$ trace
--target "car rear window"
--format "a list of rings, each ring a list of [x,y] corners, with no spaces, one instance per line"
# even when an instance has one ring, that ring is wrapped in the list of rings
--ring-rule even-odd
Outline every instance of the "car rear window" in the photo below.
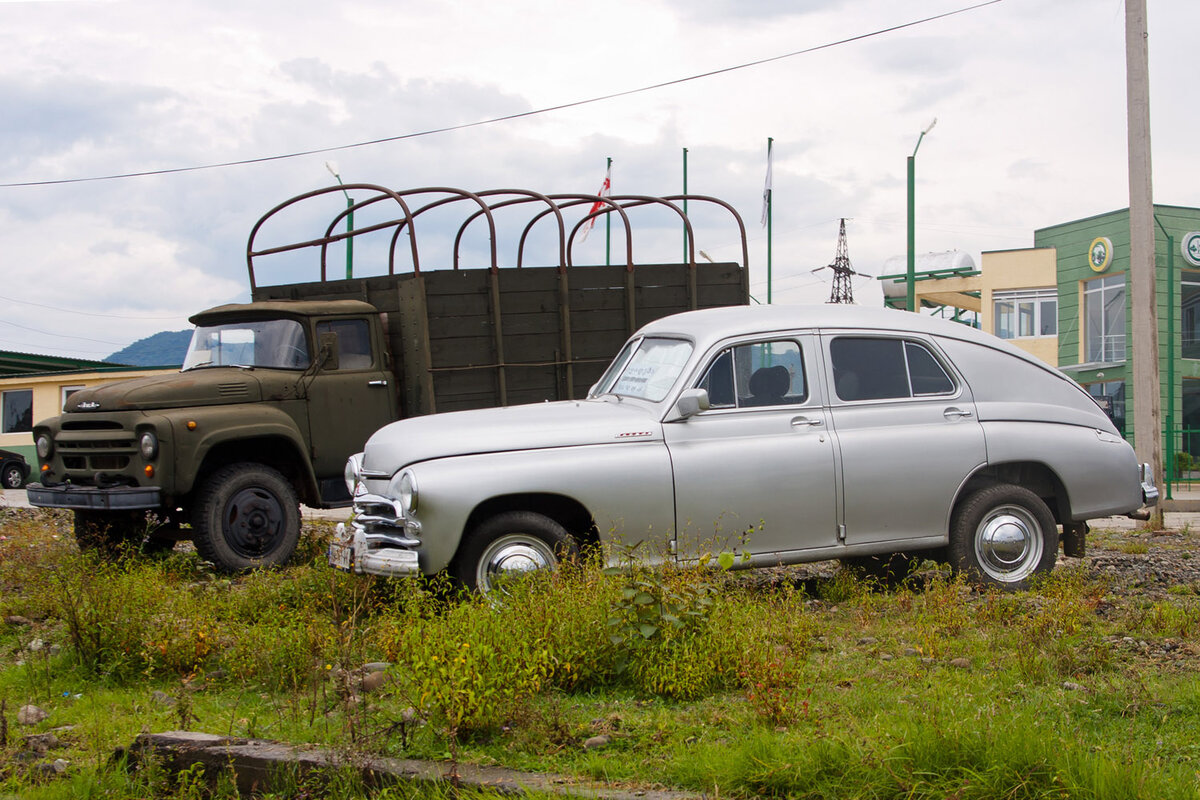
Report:
[[[916,342],[890,338],[854,337],[837,337],[830,342],[830,353],[834,374],[835,391],[839,399],[849,401],[902,398],[953,393],[955,386],[953,381],[933,354],[923,345]]]

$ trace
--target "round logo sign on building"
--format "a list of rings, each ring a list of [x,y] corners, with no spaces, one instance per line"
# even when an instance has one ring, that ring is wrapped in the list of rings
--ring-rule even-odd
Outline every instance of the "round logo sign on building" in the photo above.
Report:
[[[1103,272],[1111,265],[1113,254],[1113,248],[1111,240],[1106,237],[1097,237],[1091,243],[1088,254],[1089,264],[1092,270],[1098,273]]]
[[[1186,234],[1182,237],[1181,246],[1182,255],[1189,264],[1195,267],[1200,267],[1200,231],[1194,231]]]

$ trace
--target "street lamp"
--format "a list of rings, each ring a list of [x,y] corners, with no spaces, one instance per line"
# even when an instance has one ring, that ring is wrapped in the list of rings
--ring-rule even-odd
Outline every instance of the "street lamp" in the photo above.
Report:
[[[918,139],[912,155],[907,158],[907,284],[907,298],[906,307],[908,311],[916,311],[915,284],[915,158],[922,140],[933,128],[937,121],[936,116],[921,133]]]
[[[346,260],[346,278],[350,280],[353,276],[353,216],[354,202],[344,187],[343,192],[347,199],[347,217]],[[340,186],[345,186],[336,169],[336,165],[328,161],[324,163],[327,169],[335,178]]]

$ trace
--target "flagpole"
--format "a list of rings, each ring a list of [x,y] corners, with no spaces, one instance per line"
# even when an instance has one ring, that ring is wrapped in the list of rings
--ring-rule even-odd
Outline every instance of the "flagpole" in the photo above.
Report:
[[[606,266],[611,266],[611,222],[612,220],[610,211],[606,210],[605,216],[606,224]],[[606,177],[610,178],[611,175],[612,157],[608,157],[606,167]],[[611,193],[611,182],[610,184],[610,195]]]
[[[687,162],[688,148],[684,147],[682,150],[683,158],[683,213],[685,217],[683,231],[683,261],[688,263],[688,244],[687,223],[686,219],[688,208],[687,198],[688,188],[688,167]]]
[[[767,208],[767,303],[772,304],[772,209],[773,187],[768,185],[766,198]],[[768,137],[768,170],[770,175],[773,143],[773,137]]]

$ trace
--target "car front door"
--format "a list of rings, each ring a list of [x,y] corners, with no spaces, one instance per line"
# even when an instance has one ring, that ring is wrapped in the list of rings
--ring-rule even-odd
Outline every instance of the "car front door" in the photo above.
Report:
[[[832,390],[831,416],[840,454],[845,542],[850,545],[946,536],[952,503],[965,479],[986,460],[985,443],[969,387],[930,342],[918,338],[863,334],[822,335],[828,351],[828,377]]]
[[[664,424],[664,433],[672,464],[676,509],[676,552],[682,560],[730,550],[766,555],[836,545],[836,493],[833,444],[830,435],[816,337],[804,333],[728,344],[715,351],[693,385],[707,390],[711,408],[681,421]]]

